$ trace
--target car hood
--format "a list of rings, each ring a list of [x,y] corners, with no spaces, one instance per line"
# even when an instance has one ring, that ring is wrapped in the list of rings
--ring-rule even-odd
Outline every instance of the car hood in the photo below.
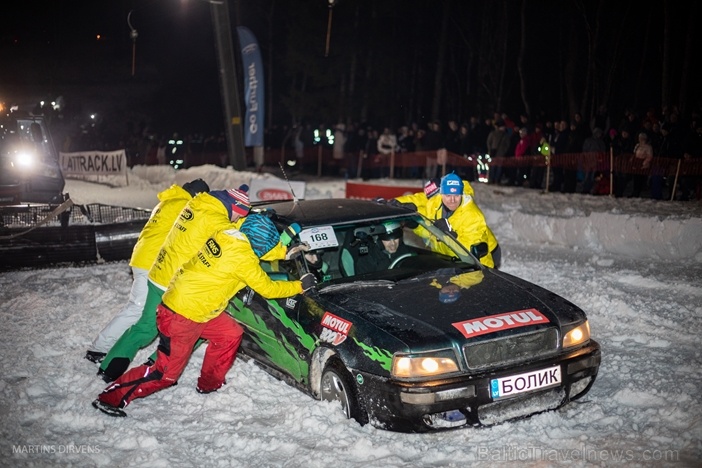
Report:
[[[459,344],[471,340],[484,340],[552,326],[559,327],[584,320],[586,316],[581,309],[563,298],[542,288],[500,271],[487,269],[467,272],[454,269],[446,269],[396,282],[388,281],[362,281],[326,287],[319,294],[330,311],[345,315],[347,319],[357,322],[362,321],[378,328],[413,347],[420,341],[423,347],[445,345],[446,335]]]

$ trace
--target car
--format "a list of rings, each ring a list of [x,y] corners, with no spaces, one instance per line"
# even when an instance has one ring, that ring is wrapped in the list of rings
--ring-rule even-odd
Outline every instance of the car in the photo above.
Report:
[[[591,338],[587,316],[581,308],[550,291],[502,271],[482,266],[465,246],[410,208],[361,199],[293,200],[256,204],[253,209],[269,213],[280,232],[294,222],[302,228],[296,240],[322,256],[327,268],[314,289],[298,296],[267,300],[246,287],[231,299],[226,311],[245,329],[240,351],[272,375],[319,400],[338,401],[348,418],[386,430],[418,433],[497,424],[556,409],[584,396],[594,384],[601,360],[601,346]],[[399,225],[407,253],[376,270],[351,275],[347,263],[356,261],[385,233],[389,224]],[[264,268],[274,280],[296,279],[313,270],[304,254],[288,261],[262,262]],[[441,241],[454,253],[440,254],[425,247]]]
[[[0,204],[16,204],[22,202],[61,204],[64,200],[62,193],[65,183],[60,167],[59,159],[44,117],[21,111],[8,112],[0,111]]]

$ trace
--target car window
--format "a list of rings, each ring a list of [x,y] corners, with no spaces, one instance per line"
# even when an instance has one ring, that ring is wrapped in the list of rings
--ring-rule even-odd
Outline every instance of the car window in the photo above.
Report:
[[[271,262],[263,268],[272,273],[283,271],[292,279],[298,279],[307,272],[315,274],[320,289],[326,285],[369,280],[384,280],[397,281],[440,269],[453,268],[474,270],[480,268],[477,263],[455,239],[434,228],[431,222],[419,216],[397,220],[403,227],[399,246],[393,254],[386,250],[381,237],[384,231],[383,220],[366,221],[345,225],[333,226],[319,226],[303,229],[299,237],[312,246],[309,253],[288,261]],[[434,252],[428,248],[430,237],[447,245],[453,254],[447,255]]]

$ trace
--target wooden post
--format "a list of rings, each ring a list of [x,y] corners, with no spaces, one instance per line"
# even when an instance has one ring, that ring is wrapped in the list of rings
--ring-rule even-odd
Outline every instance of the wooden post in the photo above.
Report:
[[[550,179],[551,158],[551,154],[549,150],[549,154],[550,155],[546,156],[546,168],[547,166],[545,185],[544,192],[542,193],[549,193]]]
[[[323,143],[320,142],[319,146],[318,147],[318,167],[317,176],[321,178],[322,172],[322,155]]]
[[[613,164],[614,160],[613,153],[613,149],[614,148],[610,147],[610,182],[609,184],[610,192],[609,196],[612,197],[613,195],[613,181],[614,177]]]
[[[389,178],[392,179],[394,178],[394,173],[395,157],[395,153],[394,149],[392,149],[390,155],[390,161]]]
[[[674,197],[676,192],[676,188],[678,180],[681,163],[682,159],[679,159],[677,164],[676,173],[674,180],[674,182],[671,193],[671,197],[670,201],[674,201]]]

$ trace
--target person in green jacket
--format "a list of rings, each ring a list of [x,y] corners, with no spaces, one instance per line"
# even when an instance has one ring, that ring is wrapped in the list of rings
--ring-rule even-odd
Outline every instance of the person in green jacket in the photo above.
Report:
[[[148,273],[148,291],[140,319],[126,330],[111,348],[103,360],[97,373],[107,382],[113,381],[126,371],[139,350],[149,345],[157,337],[156,318],[156,309],[164,292],[178,268],[192,257],[212,234],[219,230],[240,226],[250,209],[248,186],[242,185],[239,189],[217,190],[199,194],[189,201],[181,211],[157,253]]]
[[[196,179],[179,186],[175,184],[157,195],[159,202],[155,207],[141,232],[133,249],[129,264],[131,268],[133,281],[128,300],[124,306],[96,336],[86,353],[85,358],[95,363],[101,362],[111,348],[122,334],[140,318],[146,300],[148,288],[148,273],[160,248],[179,214],[188,201],[200,193],[209,191],[209,187],[203,179]]]
[[[222,229],[208,239],[197,253],[177,271],[158,306],[157,321],[160,338],[156,359],[153,365],[143,365],[131,369],[106,388],[93,402],[93,406],[106,414],[114,416],[127,416],[123,410],[132,400],[144,397],[175,384],[186,366],[198,339],[209,340],[196,389],[200,393],[216,392],[225,382],[225,376],[233,364],[243,335],[243,329],[229,314],[223,313],[231,297],[247,286],[266,298],[278,298],[298,295],[314,287],[317,283],[313,273],[307,273],[296,281],[273,281],[261,267],[260,260],[270,257],[269,253],[280,245],[280,237],[272,221],[266,214],[250,214],[239,228]]]

